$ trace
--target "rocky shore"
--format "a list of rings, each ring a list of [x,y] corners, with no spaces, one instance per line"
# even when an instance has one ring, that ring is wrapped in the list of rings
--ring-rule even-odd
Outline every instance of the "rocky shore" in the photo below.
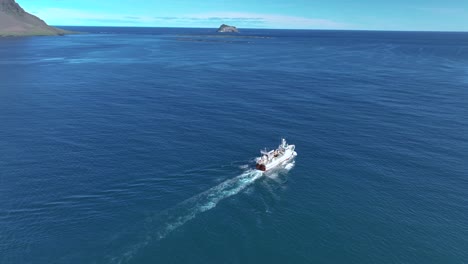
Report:
[[[0,0],[0,37],[11,36],[48,36],[57,35],[72,34],[72,32],[49,26],[45,22],[39,18],[27,12],[18,4],[13,0]]]

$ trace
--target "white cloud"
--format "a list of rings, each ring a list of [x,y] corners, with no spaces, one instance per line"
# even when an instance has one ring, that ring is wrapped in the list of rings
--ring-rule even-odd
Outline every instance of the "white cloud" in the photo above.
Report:
[[[312,18],[271,14],[245,13],[241,12],[216,12],[210,13],[192,15],[191,17],[203,20],[210,20],[214,18],[220,18],[220,20],[237,20],[240,22],[247,22],[254,26],[273,28],[307,29],[343,29],[348,28],[351,26],[346,24],[326,19]]]
[[[133,23],[137,24],[142,23],[151,23],[153,19],[150,17],[141,16],[121,15],[106,13],[91,12],[79,10],[72,9],[54,8],[45,8],[33,12],[35,15],[45,20],[47,23],[57,25],[91,25],[96,22],[101,22],[98,24],[117,24],[122,23],[124,24]]]
[[[107,26],[118,25],[153,26],[198,27],[217,27],[221,23],[231,23],[239,27],[264,28],[312,29],[348,29],[352,27],[351,25],[338,22],[326,19],[279,15],[275,14],[267,14],[236,12],[215,12],[199,14],[191,14],[179,16],[167,16],[163,17],[151,16],[143,16],[131,14],[117,14],[93,12],[72,9],[52,8],[36,10],[34,14],[40,17],[50,24],[57,25],[82,25],[86,26],[93,25],[102,25]]]
[[[443,7],[425,7],[421,8],[417,8],[417,9],[422,11],[429,12],[442,15],[453,15],[462,14],[466,13],[466,10],[462,8]]]

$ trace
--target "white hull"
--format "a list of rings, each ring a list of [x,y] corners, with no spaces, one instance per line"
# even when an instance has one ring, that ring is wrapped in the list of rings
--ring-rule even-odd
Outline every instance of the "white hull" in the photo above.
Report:
[[[270,170],[276,167],[289,162],[296,156],[297,156],[297,153],[294,151],[288,151],[290,152],[286,154],[286,153],[282,156],[278,158],[273,158],[273,159],[270,163],[266,164],[266,171]]]

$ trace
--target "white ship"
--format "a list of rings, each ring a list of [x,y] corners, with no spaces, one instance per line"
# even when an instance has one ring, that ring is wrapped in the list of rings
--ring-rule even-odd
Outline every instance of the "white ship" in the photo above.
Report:
[[[267,171],[278,166],[279,165],[284,164],[292,160],[298,154],[294,151],[295,149],[295,145],[288,145],[285,139],[282,139],[282,142],[276,150],[266,151],[261,151],[262,156],[257,158],[256,159],[256,169],[262,171]]]

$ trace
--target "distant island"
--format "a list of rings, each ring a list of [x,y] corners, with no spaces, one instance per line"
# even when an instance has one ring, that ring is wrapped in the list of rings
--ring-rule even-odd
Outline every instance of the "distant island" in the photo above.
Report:
[[[239,33],[239,31],[235,26],[231,26],[224,24],[223,24],[218,28],[217,32],[224,33]]]
[[[0,37],[11,36],[46,36],[70,34],[74,32],[72,32],[49,26],[45,22],[39,18],[26,12],[22,7],[13,0],[0,0]]]

